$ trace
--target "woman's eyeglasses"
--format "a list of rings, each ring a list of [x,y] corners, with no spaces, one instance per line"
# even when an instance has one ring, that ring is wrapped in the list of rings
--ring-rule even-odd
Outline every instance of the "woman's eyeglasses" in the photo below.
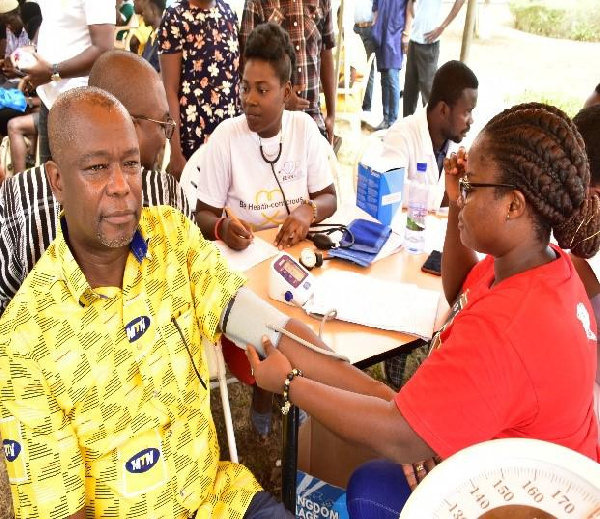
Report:
[[[174,132],[176,123],[171,117],[168,117],[166,121],[162,121],[143,116],[134,115],[132,118],[140,120],[144,120],[156,123],[162,126],[164,133],[166,138],[170,140]]]
[[[464,177],[458,179],[458,183],[460,195],[463,201],[466,201],[467,196],[474,188],[485,187],[501,187],[513,189],[517,187],[511,184],[507,184],[483,183],[470,182]]]

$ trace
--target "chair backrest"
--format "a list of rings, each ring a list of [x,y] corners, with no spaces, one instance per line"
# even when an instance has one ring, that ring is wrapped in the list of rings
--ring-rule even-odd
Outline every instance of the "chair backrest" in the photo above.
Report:
[[[231,412],[227,387],[228,383],[236,381],[236,379],[227,379],[225,364],[220,344],[216,344],[212,343],[203,337],[203,344],[210,377],[211,381],[218,381],[218,386],[220,389],[225,425],[227,436],[230,459],[233,463],[238,463],[238,457]],[[215,386],[211,382],[211,388]]]
[[[326,147],[328,161],[331,173],[333,177],[336,191],[338,207],[340,207],[342,203],[342,192],[339,175],[339,167],[336,155],[331,145],[327,142]]]
[[[180,185],[184,192],[192,209],[195,210],[198,197],[197,195],[200,173],[198,168],[203,152],[205,146],[201,145],[191,156],[183,170],[180,179]]]

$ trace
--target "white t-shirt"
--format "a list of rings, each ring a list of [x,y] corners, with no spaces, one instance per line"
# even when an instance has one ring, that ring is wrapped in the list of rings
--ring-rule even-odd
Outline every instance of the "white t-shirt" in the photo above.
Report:
[[[291,212],[313,193],[323,190],[334,182],[328,161],[326,146],[330,146],[310,116],[301,111],[284,111],[282,122],[282,132],[275,137],[259,140],[258,135],[249,129],[244,115],[223,121],[213,133],[207,143],[199,163],[198,199],[214,208],[229,207],[238,218],[248,221],[256,229],[264,229],[280,225],[288,216],[283,200],[283,196],[269,164],[262,159],[259,148],[261,141],[266,158],[272,160],[278,155],[280,142],[282,146],[281,157],[273,165]]]
[[[390,128],[385,135],[383,157],[392,167],[406,167],[406,173],[403,192],[403,206],[407,203],[409,194],[410,180],[416,177],[416,163],[427,162],[427,169],[429,188],[428,206],[429,210],[437,210],[440,206],[445,192],[445,174],[440,174],[428,127],[426,107],[418,108],[414,114],[397,120]],[[456,144],[450,141],[448,154],[455,150]]]
[[[109,24],[114,25],[116,18],[116,4],[114,0],[38,0],[42,14],[43,21],[39,29],[38,42],[38,52],[40,56],[52,64],[59,63],[75,56],[85,51],[92,44],[88,28],[91,25]],[[87,85],[87,76],[72,78],[46,84],[38,87],[37,91],[45,106],[50,108],[60,93],[73,88]]]
[[[410,39],[418,43],[423,44],[427,43],[425,39],[424,35],[440,25],[443,20],[441,20],[441,10],[442,0],[420,0],[414,3],[414,18],[413,20]]]

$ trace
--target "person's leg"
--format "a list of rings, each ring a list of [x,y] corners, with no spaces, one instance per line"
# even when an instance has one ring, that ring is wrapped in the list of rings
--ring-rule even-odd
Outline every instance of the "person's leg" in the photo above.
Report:
[[[400,86],[399,69],[388,69],[388,76],[389,89],[388,96],[388,114],[387,123],[391,126],[398,118],[400,95]]]
[[[408,47],[406,62],[406,68],[403,98],[403,118],[414,113],[417,105],[419,92],[418,87],[418,70],[416,64],[415,46],[418,45],[411,41]]]
[[[355,27],[355,31],[360,36],[364,46],[366,54],[368,60],[375,51],[376,45],[371,35],[372,27]],[[362,107],[363,111],[371,111],[373,86],[375,71],[375,65],[373,60],[370,68],[368,81],[363,100]]]
[[[434,77],[438,67],[438,62],[440,50],[440,41],[438,41],[428,45],[423,46],[421,65],[421,69],[419,75],[419,87],[421,94],[424,107],[428,102]]]
[[[390,81],[389,70],[385,69],[384,70],[380,70],[381,82],[382,101],[383,119],[382,125],[388,125],[389,115],[390,87]]]
[[[47,125],[48,113],[49,111],[42,101],[40,108],[40,112],[38,126],[39,151],[40,159],[41,165],[51,159],[51,154],[49,146]]]
[[[25,136],[31,136],[35,134],[34,118],[32,114],[27,114],[12,119],[8,122],[7,129],[10,145],[13,166],[15,174],[26,170],[26,159],[28,148],[25,140]]]
[[[262,491],[255,494],[244,516],[244,519],[250,519],[295,518],[295,514],[292,514],[290,511],[286,510],[282,503],[278,501],[268,492]]]
[[[346,496],[347,506],[350,518],[355,519],[397,519],[411,492],[403,472],[402,465],[383,460],[374,460],[364,464],[354,471],[348,483]]]

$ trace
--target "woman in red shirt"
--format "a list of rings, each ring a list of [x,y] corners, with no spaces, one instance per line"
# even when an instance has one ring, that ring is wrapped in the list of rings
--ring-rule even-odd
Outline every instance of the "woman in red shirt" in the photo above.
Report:
[[[471,147],[467,163],[464,152],[446,163],[446,190],[450,204],[442,267],[444,294],[454,310],[451,320],[432,341],[431,354],[398,394],[342,362],[311,352],[296,343],[267,348],[268,357],[260,363],[252,346],[248,350],[257,383],[269,391],[282,392],[287,377],[287,398],[345,440],[368,446],[390,462],[367,468],[367,488],[351,482],[347,498],[352,517],[381,512],[377,517],[397,517],[408,491],[402,470],[411,484],[425,476],[434,456],[445,458],[473,444],[504,436],[532,438],[560,444],[598,461],[597,428],[593,410],[593,386],[596,368],[596,324],[585,290],[569,258],[560,248],[570,248],[574,254],[590,258],[600,247],[600,216],[598,196],[588,191],[590,173],[583,140],[568,116],[554,107],[533,103],[507,109],[490,120]],[[559,246],[549,244],[551,232]],[[475,251],[487,254],[480,262]],[[377,481],[377,486],[368,486],[368,481]],[[385,478],[390,486],[380,484]]]

